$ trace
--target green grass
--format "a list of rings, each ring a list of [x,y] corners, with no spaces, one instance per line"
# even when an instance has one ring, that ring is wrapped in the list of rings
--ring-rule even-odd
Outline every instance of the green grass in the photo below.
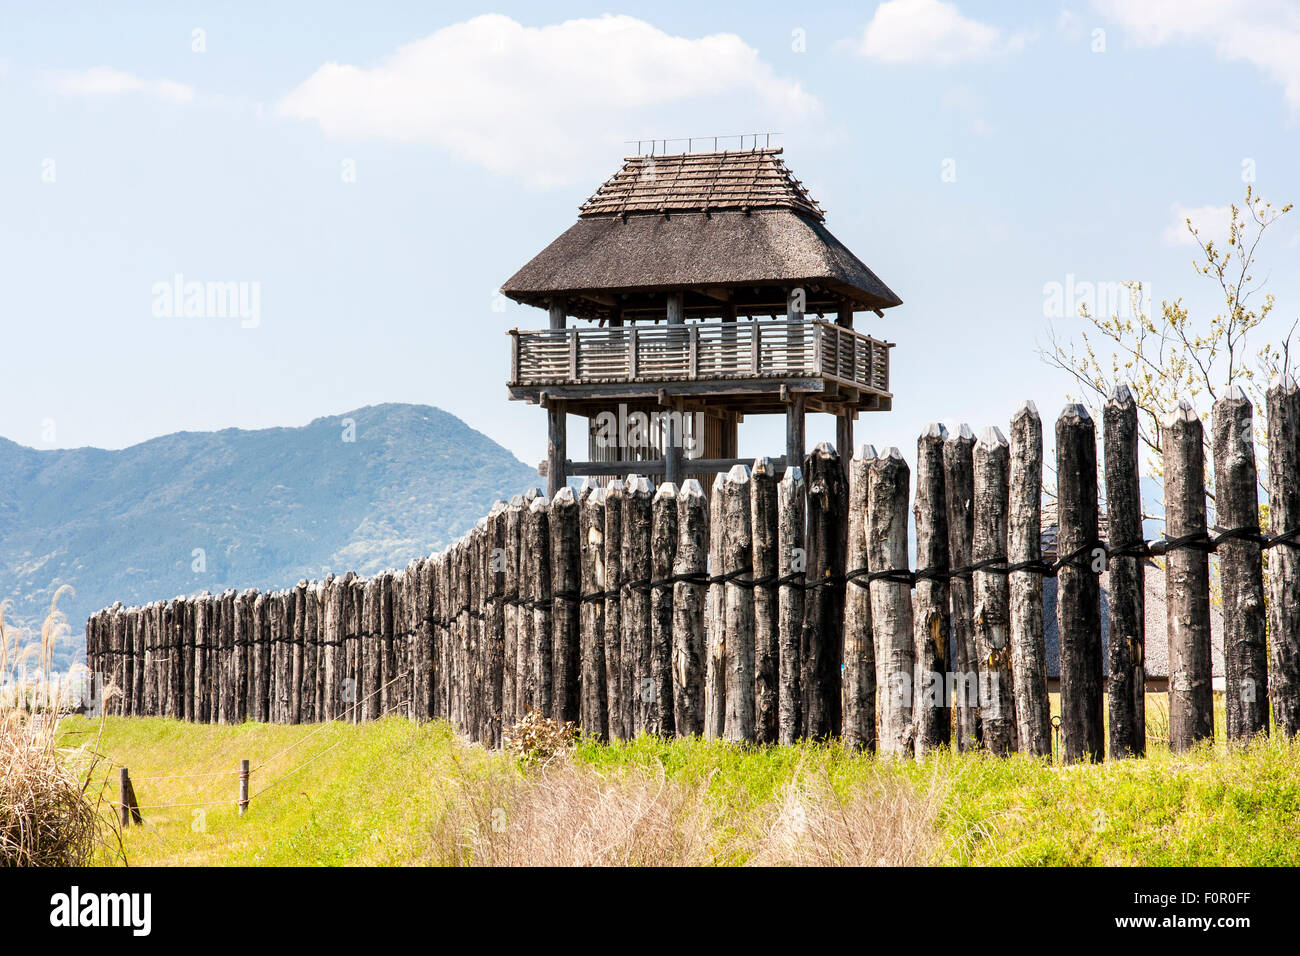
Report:
[[[839,794],[887,782],[941,795],[933,824],[940,836],[934,863],[1065,865],[1300,865],[1300,743],[1273,739],[1231,748],[1219,741],[1177,757],[1155,742],[1148,758],[1066,768],[1019,756],[1006,759],[942,752],[919,762],[847,754],[838,746],[813,744],[764,749],[700,740],[663,741],[646,737],[624,744],[579,743],[574,763],[607,779],[648,770],[701,792],[710,806],[720,863],[745,863],[742,844],[727,839],[735,830],[757,826],[793,779],[819,778]],[[463,743],[444,722],[420,724],[391,717],[369,725],[328,725],[289,752],[275,756],[316,728],[246,724],[234,727],[198,726],[162,719],[108,719],[98,750],[130,770],[147,825],[123,831],[123,854],[133,864],[276,865],[419,864],[446,860],[447,828],[465,826],[464,802],[516,789],[528,774],[513,759]],[[251,809],[242,819],[235,810],[238,760],[262,766],[253,773]],[[64,741],[74,746],[94,737],[97,722],[68,719]],[[106,799],[117,800],[117,770],[100,766],[98,777],[107,781]],[[210,807],[151,807],[218,800],[226,802]],[[315,759],[259,794],[259,789],[318,754]],[[102,863],[122,862],[114,852],[103,852]],[[175,780],[150,777],[215,774]]]

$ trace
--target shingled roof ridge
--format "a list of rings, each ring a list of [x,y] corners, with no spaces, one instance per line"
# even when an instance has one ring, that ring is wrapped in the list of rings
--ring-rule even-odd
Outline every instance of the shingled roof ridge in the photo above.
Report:
[[[791,209],[823,222],[824,211],[780,158],[781,147],[756,149],[645,155],[626,157],[622,166],[579,207],[580,218],[625,216],[634,213],[706,212],[730,208],[744,211],[775,208]],[[647,176],[647,170],[663,170]]]

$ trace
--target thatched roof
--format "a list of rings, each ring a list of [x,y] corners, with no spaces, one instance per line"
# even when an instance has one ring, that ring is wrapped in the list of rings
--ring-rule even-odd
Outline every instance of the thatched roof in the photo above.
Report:
[[[569,314],[588,319],[662,317],[666,292],[684,291],[686,315],[701,318],[732,314],[783,314],[787,288],[805,288],[808,313],[889,308],[902,301],[824,226],[822,210],[779,158],[781,149],[633,157],[581,207],[579,221],[505,283],[502,292],[519,302],[545,308],[553,298],[565,298]]]

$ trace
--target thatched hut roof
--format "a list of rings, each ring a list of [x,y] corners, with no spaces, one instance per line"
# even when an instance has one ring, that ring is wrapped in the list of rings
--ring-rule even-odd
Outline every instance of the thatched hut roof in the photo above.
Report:
[[[566,299],[568,314],[588,319],[662,317],[666,292],[684,291],[686,315],[703,318],[732,314],[782,314],[786,307],[785,290],[798,286],[806,289],[806,311],[880,310],[902,302],[875,274],[825,228],[823,211],[780,159],[780,148],[632,157],[581,207],[579,220],[504,284],[502,292],[519,302],[545,308],[555,298]]]

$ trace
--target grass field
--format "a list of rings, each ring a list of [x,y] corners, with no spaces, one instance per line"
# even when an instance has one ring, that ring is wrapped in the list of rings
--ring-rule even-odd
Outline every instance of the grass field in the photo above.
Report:
[[[571,758],[538,767],[464,743],[442,722],[416,724],[396,717],[365,725],[219,727],[140,718],[105,720],[101,739],[97,720],[68,719],[63,744],[93,746],[113,762],[97,768],[106,801],[117,800],[117,765],[128,765],[146,825],[130,827],[99,857],[104,864],[225,865],[628,863],[744,864],[748,863],[1119,864],[1300,865],[1300,744],[1274,739],[1231,748],[1220,741],[1179,757],[1155,740],[1148,759],[1064,768],[1021,757],[1006,759],[943,752],[920,762],[851,755],[830,744],[760,749],[699,740],[663,741],[644,737],[624,745],[581,742]],[[253,765],[251,810],[238,817],[236,768],[243,757]]]

